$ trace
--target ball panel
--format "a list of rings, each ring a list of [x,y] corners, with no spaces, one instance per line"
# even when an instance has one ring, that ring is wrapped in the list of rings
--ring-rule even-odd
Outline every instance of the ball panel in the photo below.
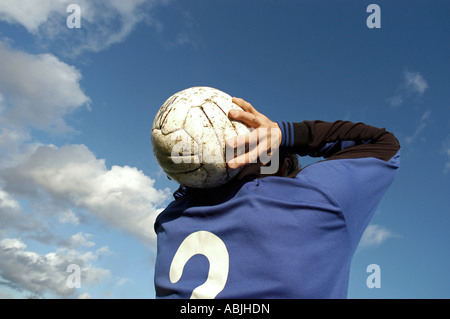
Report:
[[[172,105],[178,98],[178,94],[174,94],[164,102],[165,103],[161,106],[156,115],[153,122],[152,129],[161,129],[161,128],[166,121],[167,116],[170,112]]]
[[[222,153],[223,153],[222,147],[218,140],[217,135],[214,129],[213,124],[205,113],[203,107],[193,107],[190,109],[183,127],[186,132],[195,140],[199,147],[198,151],[200,160],[203,163],[219,163],[223,165],[225,164]]]
[[[155,128],[152,132],[152,143],[155,156],[160,165],[166,173],[175,172],[179,173],[193,171],[201,166],[198,151],[199,147],[193,138],[183,130],[181,129],[170,134],[162,134],[161,130]]]
[[[236,135],[243,135],[252,131],[245,124],[228,119],[228,111],[233,108],[240,109],[240,107],[233,103],[231,96],[216,89],[205,87],[194,87],[179,92],[168,98],[158,112],[153,122],[152,131],[152,145],[158,162],[169,177],[183,185],[196,188],[215,187],[225,183],[238,174],[241,169],[231,170],[226,166],[225,140]]]
[[[199,167],[199,168],[195,170],[188,173],[171,173],[167,174],[171,179],[175,180],[182,185],[191,187],[196,188],[202,188],[207,187],[209,186],[205,186],[205,181],[207,180],[208,176],[207,172],[201,167]]]
[[[203,112],[208,119],[211,126],[217,138],[217,142],[218,142],[221,149],[225,146],[225,136],[230,134],[230,127],[231,129],[231,134],[235,134],[230,124],[226,113],[222,109],[218,107],[216,102],[213,100],[208,101],[201,107]],[[224,131],[227,130],[227,132]]]
[[[162,118],[163,120],[161,124],[161,129],[163,134],[168,134],[182,128],[185,120],[186,114],[190,111],[189,101],[183,98],[178,98],[176,102],[172,104],[166,113],[166,116]]]

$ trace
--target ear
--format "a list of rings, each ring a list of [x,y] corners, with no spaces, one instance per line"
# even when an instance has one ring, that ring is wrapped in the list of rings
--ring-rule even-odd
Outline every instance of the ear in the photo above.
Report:
[[[290,170],[292,167],[292,163],[291,159],[287,158],[286,157],[283,161],[283,164],[281,168],[281,176],[283,177],[287,177],[289,174]]]

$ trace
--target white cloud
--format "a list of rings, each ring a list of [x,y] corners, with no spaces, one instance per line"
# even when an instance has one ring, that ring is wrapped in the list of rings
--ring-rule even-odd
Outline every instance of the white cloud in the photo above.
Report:
[[[128,283],[133,282],[128,278],[118,278],[117,282],[116,283],[117,286],[122,286]]]
[[[5,285],[16,291],[25,291],[37,294],[49,292],[58,296],[70,296],[75,292],[65,285],[67,264],[75,263],[81,266],[85,285],[97,285],[102,279],[110,276],[111,271],[94,266],[99,257],[111,253],[106,245],[94,251],[80,252],[95,246],[91,236],[84,228],[90,216],[97,218],[104,226],[121,230],[154,248],[156,236],[153,229],[153,223],[169,193],[168,190],[159,190],[154,187],[154,181],[136,168],[127,166],[114,166],[107,168],[104,159],[99,159],[84,145],[69,145],[58,147],[43,144],[31,138],[32,128],[47,132],[66,132],[72,129],[66,122],[66,117],[77,109],[91,102],[80,86],[81,74],[77,69],[61,61],[51,54],[34,55],[15,50],[0,41],[0,279],[0,285]],[[54,247],[51,253],[43,254],[25,249],[29,239]],[[76,233],[68,235],[54,225],[79,228]]]
[[[86,292],[87,293],[83,293],[78,296],[78,299],[91,299],[91,298],[90,294]]]
[[[18,23],[24,26],[30,33],[36,33],[40,25],[46,22],[50,14],[59,9],[69,1],[59,0],[40,0],[39,2],[35,1],[13,0],[2,0],[0,3],[0,20],[2,20],[11,23]]]
[[[408,135],[405,139],[406,144],[409,145],[413,144],[418,138],[420,138],[424,130],[427,126],[429,124],[430,120],[431,111],[429,110],[423,114],[415,131],[413,135],[409,136]]]
[[[44,222],[35,215],[27,214],[23,211],[19,202],[10,194],[1,188],[0,189],[0,237],[8,236],[12,232],[19,232],[25,234],[30,234],[34,237],[40,237],[40,239],[45,240],[50,239],[47,227]]]
[[[66,54],[74,56],[86,51],[97,52],[107,48],[113,44],[123,42],[138,24],[144,20],[148,25],[154,23],[151,16],[151,10],[155,5],[168,2],[167,0],[98,0],[94,1],[88,0],[79,0],[75,2],[71,0],[42,0],[38,1],[32,0],[1,0],[0,5],[0,19],[6,22],[19,24],[23,26],[30,32],[47,43],[51,42],[55,43],[55,48],[64,50]],[[66,12],[68,4],[77,3],[81,9],[81,30],[69,29],[66,24],[66,19],[71,13]]]
[[[155,238],[153,227],[154,219],[161,210],[160,206],[168,198],[169,190],[159,190],[154,187],[154,181],[137,169],[127,166],[113,166],[110,170],[106,167],[105,160],[97,159],[91,151],[84,145],[67,145],[60,148],[52,146],[41,146],[25,161],[16,167],[3,170],[3,178],[5,182],[5,189],[20,196],[24,196],[29,198],[46,196],[50,202],[47,207],[54,205],[55,212],[59,212],[62,205],[67,205],[76,209],[82,209],[112,226],[125,231],[147,244],[153,245]]]
[[[406,88],[412,92],[420,95],[424,94],[424,93],[428,87],[427,83],[423,77],[419,72],[415,72],[405,71],[404,75],[405,83]]]
[[[23,26],[29,33],[33,34],[40,47],[49,48],[64,56],[75,57],[85,52],[97,52],[107,49],[112,45],[124,42],[139,24],[143,23],[154,28],[164,44],[168,47],[183,45],[190,45],[197,49],[199,39],[192,33],[196,23],[189,12],[181,8],[172,0],[79,0],[75,1],[71,0],[1,0],[0,5],[0,21]],[[80,6],[81,12],[81,29],[69,29],[65,22],[71,13],[66,11],[68,5],[74,3]],[[160,9],[167,9],[164,13],[170,23],[170,28],[166,28],[155,12]],[[173,25],[172,20],[183,25],[172,34]]]
[[[59,222],[64,224],[68,223],[70,224],[77,225],[80,223],[79,219],[73,211],[69,209],[69,210],[61,212],[58,217]]]
[[[33,251],[26,250],[26,245],[21,239],[15,238],[6,238],[0,241],[0,263],[1,275],[3,280],[2,284],[17,290],[26,290],[41,295],[47,292],[55,294],[59,296],[70,296],[75,292],[75,288],[68,287],[66,283],[68,277],[67,268],[68,264],[77,264],[81,269],[81,284],[89,286],[95,284],[104,279],[110,277],[110,271],[106,269],[94,267],[90,262],[100,256],[93,253],[81,253],[71,250],[61,250],[43,255]]]
[[[0,41],[0,93],[2,97],[3,110],[1,115],[0,124],[3,128],[1,133],[3,136],[8,128],[16,134],[24,134],[17,128],[30,127],[48,131],[63,132],[70,129],[64,120],[64,116],[89,103],[89,98],[85,95],[80,86],[81,74],[76,68],[61,61],[56,57],[50,54],[33,55],[23,52],[14,50]],[[8,132],[10,139],[12,133]]]
[[[0,168],[9,166],[13,166],[22,161],[23,159],[28,157],[30,153],[34,152],[34,150],[38,143],[24,143],[29,141],[30,137],[29,133],[25,129],[19,128],[14,128],[2,127],[2,122],[1,117],[3,117],[1,110],[0,112],[0,151],[2,155],[0,158]]]
[[[359,245],[360,248],[364,248],[373,246],[377,246],[381,244],[387,240],[388,239],[394,237],[400,237],[384,227],[381,226],[376,224],[373,224],[368,226],[363,234],[361,239]]]
[[[391,106],[396,107],[401,105],[408,99],[414,96],[418,97],[422,96],[429,87],[427,82],[424,78],[419,72],[409,71],[404,71],[403,76],[402,82],[396,91],[395,95],[387,99],[387,101]]]
[[[391,106],[396,107],[402,105],[404,101],[404,99],[403,95],[399,94],[397,94],[387,99],[387,101]]]
[[[0,209],[8,210],[11,211],[15,212],[20,211],[20,206],[18,202],[12,198],[11,197],[9,194],[0,189]]]
[[[92,236],[91,234],[83,233],[84,232],[80,232],[70,237],[69,242],[70,246],[75,247],[91,247],[95,245],[95,243],[91,241],[88,240],[88,238]]]
[[[23,242],[18,239],[10,238],[6,238],[1,241],[0,242],[0,247],[2,247],[2,249],[9,250],[14,249],[19,250],[23,250],[26,246]]]
[[[153,230],[154,220],[169,195],[169,189],[159,190],[154,186],[154,181],[136,168],[127,166],[114,166],[107,168],[105,159],[99,159],[84,145],[69,145],[58,147],[43,144],[33,139],[32,133],[34,129],[54,133],[73,131],[67,122],[67,116],[84,106],[90,107],[90,99],[84,92],[80,84],[82,76],[79,70],[52,54],[32,54],[14,49],[0,40],[0,279],[0,283],[18,291],[26,291],[38,294],[48,292],[61,296],[70,296],[75,293],[65,285],[67,264],[75,263],[82,267],[82,284],[94,285],[111,275],[109,270],[94,266],[100,256],[111,254],[107,245],[91,251],[95,245],[92,236],[84,227],[88,218],[93,215],[106,226],[122,230],[154,248],[156,237]],[[71,30],[65,26],[66,8],[70,0],[1,0],[0,5],[0,20],[22,25],[44,44],[41,49],[53,44],[75,55],[87,51],[99,51],[124,40],[138,23],[144,21],[152,23],[149,8],[164,1],[141,0],[127,1],[118,0],[100,1],[81,0],[77,2],[82,8],[82,30]],[[34,240],[54,247],[46,254],[27,249],[28,240]],[[64,232],[74,228],[78,229],[69,235]],[[79,297],[90,297],[90,293],[84,292]]]

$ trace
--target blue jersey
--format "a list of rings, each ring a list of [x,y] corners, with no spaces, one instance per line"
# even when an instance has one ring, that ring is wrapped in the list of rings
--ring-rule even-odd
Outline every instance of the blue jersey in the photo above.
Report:
[[[392,146],[394,139],[390,135],[390,152],[384,152],[382,156],[360,156],[370,151],[376,153],[388,133],[374,134],[375,130],[368,136],[359,135],[351,140],[338,139],[340,134],[321,136],[322,142],[312,149],[313,138],[303,142],[309,145],[308,154],[336,157],[307,166],[292,178],[275,176],[262,178],[248,177],[242,180],[236,180],[218,188],[200,190],[188,189],[185,195],[171,203],[158,217],[155,224],[158,245],[155,273],[156,296],[160,298],[346,298],[352,257],[362,235],[383,195],[391,184],[399,166],[399,146]],[[309,134],[315,134],[312,128],[316,123],[310,122]],[[302,154],[306,150],[298,148],[297,153]],[[352,134],[345,132],[344,137]]]

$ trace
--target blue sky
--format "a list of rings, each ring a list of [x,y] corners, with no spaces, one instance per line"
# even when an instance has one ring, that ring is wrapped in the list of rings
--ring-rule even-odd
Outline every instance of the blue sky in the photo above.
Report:
[[[153,269],[155,254],[155,237],[152,227],[153,219],[170,201],[176,185],[165,177],[152,154],[150,132],[153,117],[164,101],[174,93],[192,86],[211,86],[249,101],[261,112],[274,121],[341,120],[360,121],[395,132],[402,146],[402,165],[394,183],[383,199],[362,240],[353,260],[348,298],[449,298],[450,186],[450,37],[450,3],[446,1],[276,1],[272,0],[220,1],[191,0],[77,1],[73,0],[13,1],[2,0],[0,4],[0,254],[0,298],[21,298],[31,295],[50,298],[154,298]],[[68,29],[66,8],[73,2],[81,7],[81,29]],[[381,28],[368,29],[366,7],[372,3],[378,4],[381,11]],[[69,288],[66,284],[68,264],[78,264],[81,269],[81,288]],[[375,263],[381,268],[381,288],[368,288],[366,267]],[[305,157],[303,165],[314,161]]]

